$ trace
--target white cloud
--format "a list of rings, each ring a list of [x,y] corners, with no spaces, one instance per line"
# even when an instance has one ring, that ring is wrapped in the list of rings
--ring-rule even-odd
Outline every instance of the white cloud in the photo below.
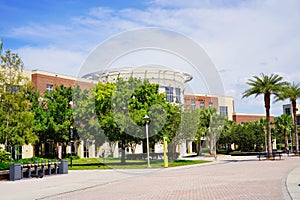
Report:
[[[255,112],[263,111],[263,102],[261,101],[257,104],[253,104],[244,99],[240,101],[241,93],[248,87],[245,82],[249,78],[262,72],[268,74],[275,72],[281,74],[289,81],[298,81],[300,74],[298,69],[300,65],[299,55],[300,49],[300,2],[296,0],[281,1],[277,0],[268,0],[262,1],[256,0],[236,1],[214,0],[199,1],[195,0],[187,1],[177,0],[173,1],[161,0],[153,0],[146,9],[130,9],[114,10],[110,8],[94,7],[85,15],[73,17],[67,22],[59,24],[32,24],[14,29],[11,37],[18,37],[27,38],[45,43],[45,38],[49,43],[42,47],[21,48],[20,53],[27,64],[40,68],[46,65],[50,71],[64,71],[68,73],[71,67],[80,64],[86,52],[91,51],[96,45],[115,34],[124,31],[146,26],[160,27],[174,30],[187,35],[200,44],[205,50],[220,71],[227,95],[233,95],[236,103],[236,110],[249,110]],[[272,111],[278,116],[281,112],[280,105],[276,105]]]
[[[38,69],[46,71],[55,72],[68,75],[77,76],[81,64],[84,60],[86,56],[79,52],[70,51],[52,48],[40,48],[24,47],[16,50],[24,63],[26,69]]]

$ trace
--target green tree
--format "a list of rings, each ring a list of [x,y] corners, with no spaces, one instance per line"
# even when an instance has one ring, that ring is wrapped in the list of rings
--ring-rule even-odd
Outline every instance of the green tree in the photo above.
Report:
[[[261,143],[260,141],[261,146],[262,146],[266,147],[264,149],[266,153],[267,151],[267,131],[266,126],[267,122],[266,118],[262,117],[261,119],[260,117],[260,120],[255,121],[256,125],[255,129],[257,133],[258,134],[262,137],[260,137],[261,141],[260,139]],[[261,150],[260,148],[259,150]]]
[[[299,97],[300,99],[300,83],[296,83],[292,82],[294,83],[289,83],[287,84],[279,95],[277,99],[278,100],[283,100],[288,99],[291,101],[292,107],[292,111],[294,123],[294,130],[292,140],[292,145],[295,145],[296,147],[296,152],[299,153],[299,141],[297,123],[297,118],[296,114],[297,108],[297,104],[296,102]]]
[[[220,115],[216,113],[218,112],[212,112],[211,118],[210,120],[210,124],[208,130],[208,134],[210,141],[210,154],[216,156],[216,148],[217,142],[222,131],[224,127],[225,122],[227,119],[228,118],[224,115]]]
[[[96,114],[95,103],[95,93],[94,89],[81,91],[80,87],[77,84],[74,88],[73,109],[74,123],[74,127],[77,131],[78,135],[79,138],[87,143],[90,141],[94,141],[96,146],[102,145],[106,140],[106,138],[100,126],[100,124]]]
[[[201,141],[197,140],[200,139],[197,137],[196,139],[195,137],[197,133],[200,120],[200,114],[201,110],[199,109],[195,109],[193,110],[189,109],[185,109],[181,114],[181,121],[179,129],[177,134],[175,138],[180,142],[181,141],[185,140],[194,141],[196,142],[198,147],[197,149],[200,149],[201,147]],[[198,153],[200,152],[199,150]]]
[[[289,131],[291,131],[293,127],[293,120],[291,116],[286,114],[282,114],[282,115],[274,119],[276,120],[273,121],[275,132],[275,133],[279,139],[280,138],[282,134],[283,137],[286,150],[288,147],[288,135]]]
[[[163,139],[165,134],[171,142],[175,135],[180,122],[180,110],[178,107],[166,102],[165,98],[165,94],[158,93],[158,85],[152,84],[147,80],[142,81],[135,78],[131,78],[126,81],[122,79],[117,80],[116,84],[107,83],[105,84],[99,83],[96,87],[95,99],[96,101],[96,112],[102,129],[110,141],[118,141],[121,146],[121,150],[122,154],[121,159],[121,163],[125,163],[125,148],[141,142],[143,140],[145,140],[145,129],[146,121],[143,116],[148,115],[150,118],[149,125],[150,141],[152,144]]]
[[[234,142],[236,137],[234,130],[237,125],[235,121],[228,120],[224,123],[224,127],[220,134],[220,136],[218,142],[218,146],[225,147],[225,148],[228,154],[231,150],[232,152],[231,146]]]
[[[12,54],[9,50],[5,52],[5,55],[1,56],[0,93],[0,102],[1,100],[0,109],[1,118],[0,127],[0,143],[4,143],[5,147],[12,147],[16,145],[21,145],[30,143],[34,144],[38,139],[33,130],[34,120],[34,115],[31,111],[32,104],[27,98],[26,94],[27,89],[30,85],[28,79],[22,75],[23,69],[23,63],[17,54],[13,53]]]
[[[54,143],[59,143],[64,144],[69,141],[69,132],[70,128],[73,124],[73,113],[70,104],[72,100],[73,96],[73,87],[64,87],[63,85],[57,86],[56,84],[54,89],[51,93],[45,92],[43,96],[38,98],[38,103],[35,99],[35,104],[39,104],[39,106],[35,107],[34,112],[35,110],[35,130],[40,140],[40,144],[37,147],[41,144],[50,141]],[[52,154],[48,156],[53,156]]]
[[[210,145],[210,154],[214,155],[215,153],[216,144],[222,129],[224,125],[225,119],[226,117],[222,115],[217,114],[217,110],[215,108],[211,107],[211,108],[200,110],[198,128],[195,136],[194,137],[194,141],[196,141],[198,145],[198,155],[202,155],[202,150],[201,139],[206,136],[209,138]]]
[[[286,82],[282,81],[283,79],[284,78],[276,74],[272,74],[269,76],[262,73],[261,76],[262,77],[254,76],[253,75],[253,79],[249,79],[247,83],[251,88],[247,89],[243,94],[243,98],[248,97],[254,95],[256,97],[262,94],[264,97],[264,102],[265,106],[266,116],[267,124],[266,122],[267,138],[268,154],[271,155],[272,151],[271,139],[270,120],[271,95],[275,95],[276,96],[281,92],[283,88],[286,84]]]

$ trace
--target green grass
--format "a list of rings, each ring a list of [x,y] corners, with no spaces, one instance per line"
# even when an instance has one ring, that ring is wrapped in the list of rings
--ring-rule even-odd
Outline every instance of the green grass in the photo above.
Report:
[[[80,170],[99,169],[143,169],[147,168],[147,160],[126,160],[126,164],[124,165],[120,164],[120,159],[110,158],[88,158],[86,159],[77,159],[72,161],[73,165],[71,168],[69,160],[69,169],[72,170]],[[195,160],[178,160],[174,161],[169,161],[169,167],[173,167],[189,165],[205,163],[211,161]],[[150,160],[151,169],[152,168],[163,168],[164,166],[164,161],[162,160]]]

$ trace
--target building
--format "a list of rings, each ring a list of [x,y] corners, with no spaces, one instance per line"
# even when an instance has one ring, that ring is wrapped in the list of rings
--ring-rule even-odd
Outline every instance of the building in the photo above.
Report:
[[[45,92],[50,92],[54,89],[54,85],[63,85],[67,87],[73,86],[77,84],[83,89],[88,89],[92,87],[96,82],[91,80],[80,78],[54,73],[38,70],[23,70],[22,73],[23,77],[27,78],[31,82],[33,83],[34,88],[42,94]],[[26,145],[18,147],[14,147],[14,148],[13,155],[15,159],[24,158],[30,158],[35,156],[34,147],[30,144]],[[57,148],[57,144],[53,144],[50,140],[48,143],[42,145],[42,149],[44,152],[49,151],[53,151],[54,148]],[[85,154],[84,153],[84,147],[80,141],[75,144],[76,153],[77,152],[81,155]],[[67,152],[70,152],[70,147],[68,147]],[[14,152],[21,152],[19,154]],[[22,81],[21,84],[25,84]]]
[[[191,81],[193,77],[187,73],[175,71],[167,67],[166,66],[152,66],[128,67],[117,69],[111,69],[108,71],[96,72],[88,74],[80,78],[38,70],[24,70],[23,75],[29,79],[33,84],[36,90],[38,90],[41,94],[45,92],[50,92],[54,89],[54,85],[74,86],[75,84],[79,84],[82,89],[88,89],[98,82],[104,83],[108,82],[115,83],[119,77],[126,80],[132,77],[140,79],[148,79],[150,83],[159,84],[159,93],[166,93],[167,99],[168,102],[185,104],[186,109],[197,109],[195,108],[205,109],[211,107],[217,108],[216,109],[219,114],[226,115],[228,119],[240,123],[258,120],[266,115],[236,113],[234,109],[234,99],[231,97],[203,94],[197,94],[185,93],[185,83]],[[83,141],[76,141],[74,144],[75,152],[81,157],[98,157],[105,146],[108,148],[113,148],[106,144],[100,148],[96,148],[92,140],[87,144]],[[26,158],[34,156],[34,149],[32,145],[25,145],[20,149],[23,158]],[[182,155],[192,152],[193,147],[191,142],[183,142],[178,149]],[[44,149],[50,151],[57,147],[57,144],[50,144],[44,144]],[[162,144],[156,144],[154,148],[154,152],[162,152]],[[291,112],[291,105],[284,105],[284,110],[287,114]],[[115,155],[118,156],[118,147],[116,144],[111,151],[115,152]],[[141,152],[143,148],[140,146],[136,147],[137,152]],[[70,153],[71,149],[70,146],[68,146],[66,151]],[[274,116],[272,116],[270,120],[274,120]]]
[[[220,115],[221,114],[227,116],[228,121],[229,120],[233,120],[232,118],[234,111],[234,102],[233,97],[222,96],[203,94],[185,94],[184,97],[184,101],[187,109],[194,109],[198,108],[202,109],[206,109],[210,107],[214,107]]]
[[[292,104],[287,104],[283,105],[283,113],[285,114],[292,115],[290,116],[294,117],[293,114],[293,109]],[[297,104],[296,106],[296,110],[297,124],[299,127],[300,123],[300,104]]]
[[[232,116],[234,122],[235,121],[237,124],[241,124],[247,122],[251,122],[259,120],[266,117],[265,114],[256,114],[242,113],[238,113],[234,112]],[[272,114],[270,117],[270,121],[273,121],[275,118]]]
[[[115,83],[119,78],[123,78],[123,80],[127,80],[131,77],[143,80],[148,79],[151,84],[159,84],[159,93],[166,93],[168,102],[172,102],[183,103],[184,101],[184,92],[185,88],[184,84],[192,80],[192,75],[182,72],[175,71],[165,66],[155,65],[150,65],[148,66],[127,67],[117,68],[113,68],[106,71],[100,71],[91,73],[83,76],[86,79],[98,81],[104,83],[108,82]]]
[[[96,83],[98,83],[96,81],[88,80],[86,79],[73,77],[60,74],[54,73],[38,70],[25,70],[26,75],[33,84],[34,88],[40,92],[40,94],[42,94],[47,91],[47,92],[51,92],[54,88],[54,85],[63,85],[66,87],[71,87],[75,85],[76,84],[78,84],[82,90],[89,89]]]

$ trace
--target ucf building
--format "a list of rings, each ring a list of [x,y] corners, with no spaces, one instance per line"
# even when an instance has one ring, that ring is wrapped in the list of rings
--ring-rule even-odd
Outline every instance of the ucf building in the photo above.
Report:
[[[72,77],[51,72],[47,72],[39,70],[24,70],[23,73],[33,84],[36,90],[38,90],[41,94],[45,92],[54,90],[54,85],[63,85],[67,87],[79,84],[82,89],[88,89],[98,82],[104,83],[108,82],[112,83],[116,82],[118,78],[122,78],[126,80],[131,77],[142,79],[148,79],[151,83],[159,85],[159,93],[166,93],[166,101],[172,103],[180,103],[185,104],[187,109],[192,109],[199,108],[204,109],[210,107],[215,107],[218,113],[226,115],[230,121],[231,120],[234,112],[234,102],[232,97],[218,96],[206,94],[199,94],[185,93],[185,84],[192,80],[192,75],[181,71],[176,71],[164,66],[158,66],[153,65],[149,66],[127,67],[106,70],[87,74],[81,78]],[[72,148],[69,146],[65,149],[66,153],[70,153],[72,149],[73,156],[75,154],[81,157],[97,157],[102,156],[103,150],[115,152],[114,153],[115,158],[119,156],[118,145],[115,145],[113,150],[106,148],[112,148],[105,144],[98,148],[91,140],[88,144],[80,139],[72,144]],[[177,150],[182,156],[188,153],[195,151],[195,145],[190,141],[183,141],[182,144],[178,145]],[[19,149],[23,158],[34,157],[34,146],[30,145],[24,145]],[[52,151],[57,150],[59,144],[55,144],[50,141],[47,143],[43,144],[42,149],[46,155]],[[151,150],[156,153],[160,153],[163,151],[162,144],[156,144]],[[136,148],[136,153],[142,153],[142,144]],[[127,153],[131,152],[129,149]]]

